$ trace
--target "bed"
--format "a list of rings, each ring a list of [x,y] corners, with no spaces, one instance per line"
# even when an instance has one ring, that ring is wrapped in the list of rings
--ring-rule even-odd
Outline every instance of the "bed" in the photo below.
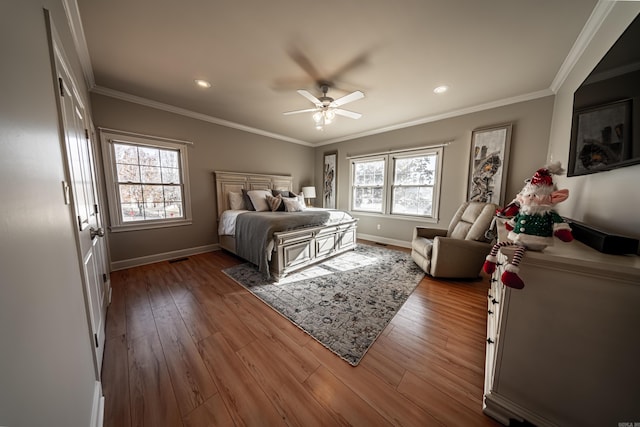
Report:
[[[230,197],[235,197],[244,190],[276,190],[286,192],[292,191],[293,180],[291,176],[241,173],[236,172],[214,171],[216,187],[217,215],[220,247],[257,265],[260,271],[277,281],[290,273],[301,269],[325,259],[355,248],[357,220],[345,211],[314,208],[307,208],[302,212],[250,212],[231,205]],[[253,240],[254,245],[249,247],[247,235]]]

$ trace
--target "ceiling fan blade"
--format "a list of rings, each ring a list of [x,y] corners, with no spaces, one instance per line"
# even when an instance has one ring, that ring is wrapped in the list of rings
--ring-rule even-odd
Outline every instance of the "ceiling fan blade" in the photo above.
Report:
[[[355,112],[337,108],[339,109],[334,109],[335,114],[354,119],[358,119],[363,116],[362,115],[362,114]]]
[[[288,52],[290,56],[310,77],[315,81],[320,79],[320,74],[309,59],[299,50],[296,48],[290,48]]]
[[[335,100],[331,103],[331,106],[338,107],[357,100],[364,98],[364,93],[360,91],[356,91]]]
[[[369,52],[364,52],[351,60],[338,69],[332,74],[330,75],[328,80],[332,81],[340,78],[341,76],[349,71],[367,63],[368,62]]]
[[[294,111],[284,112],[283,115],[291,115],[300,113],[313,112],[318,111],[318,108],[309,108],[311,109],[296,110]]]
[[[300,90],[297,90],[298,93],[306,98],[316,105],[322,105],[322,102],[316,97],[312,94],[306,90],[302,90],[304,89]]]

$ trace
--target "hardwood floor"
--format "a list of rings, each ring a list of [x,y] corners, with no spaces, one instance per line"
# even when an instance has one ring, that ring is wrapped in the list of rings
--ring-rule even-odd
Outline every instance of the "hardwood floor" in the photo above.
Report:
[[[105,404],[105,426],[199,427],[204,426],[386,426],[499,426],[481,412],[482,399],[488,279],[472,282],[435,280],[426,276],[356,368],[350,366],[226,276],[221,270],[243,261],[225,251],[215,251],[176,262],[163,262],[112,273],[112,299],[107,318],[107,337],[102,375]]]

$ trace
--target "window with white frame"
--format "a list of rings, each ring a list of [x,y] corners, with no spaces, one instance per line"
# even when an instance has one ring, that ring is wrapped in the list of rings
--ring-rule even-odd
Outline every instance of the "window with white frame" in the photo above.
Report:
[[[383,155],[362,156],[351,159],[352,168],[351,181],[351,210],[397,216],[417,216],[427,218],[437,218],[441,170],[442,147],[426,149],[395,152]]]
[[[110,230],[121,231],[164,227],[191,224],[191,219],[187,163],[187,142],[114,131],[101,131],[106,181],[110,212]]]

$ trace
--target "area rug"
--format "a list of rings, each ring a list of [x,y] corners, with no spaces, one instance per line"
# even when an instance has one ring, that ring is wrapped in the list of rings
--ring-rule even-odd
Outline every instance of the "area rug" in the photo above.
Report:
[[[408,253],[375,246],[361,244],[353,251],[347,252],[285,277],[278,282],[265,278],[253,264],[245,263],[223,270],[223,272],[330,350],[353,366],[357,365],[376,339],[424,277],[424,272],[413,262]]]

